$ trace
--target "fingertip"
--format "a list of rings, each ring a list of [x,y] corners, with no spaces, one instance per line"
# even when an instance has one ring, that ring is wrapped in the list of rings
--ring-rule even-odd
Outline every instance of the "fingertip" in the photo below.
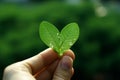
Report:
[[[68,69],[72,68],[73,62],[72,58],[69,56],[63,56],[63,57],[60,62],[60,66],[64,68]]]
[[[63,56],[60,61],[57,67],[53,77],[54,80],[60,80],[58,79],[66,80],[70,80],[71,76],[72,78],[73,72],[72,68],[73,64],[73,59],[69,56]]]
[[[72,58],[74,61],[75,57],[74,52],[73,51],[69,49],[70,50],[68,50],[62,55],[64,56],[68,56]]]

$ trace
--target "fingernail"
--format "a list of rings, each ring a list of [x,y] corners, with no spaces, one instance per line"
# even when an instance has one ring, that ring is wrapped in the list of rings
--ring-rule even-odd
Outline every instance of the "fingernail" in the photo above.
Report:
[[[73,62],[71,58],[72,57],[67,56],[63,56],[63,57],[60,63],[60,67],[65,70],[68,70],[72,68],[72,64]]]

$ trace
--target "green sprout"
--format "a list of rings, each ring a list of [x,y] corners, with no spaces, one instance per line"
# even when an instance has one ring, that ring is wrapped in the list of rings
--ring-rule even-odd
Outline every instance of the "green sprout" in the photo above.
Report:
[[[42,21],[44,22],[41,22],[39,30],[40,37],[43,42],[48,46],[53,49],[58,53],[58,55],[62,56],[64,52],[70,48],[71,48],[71,47],[77,40],[79,36],[79,27],[77,23],[71,23],[67,25],[63,28],[61,32],[59,32],[59,30],[52,24],[46,21]]]

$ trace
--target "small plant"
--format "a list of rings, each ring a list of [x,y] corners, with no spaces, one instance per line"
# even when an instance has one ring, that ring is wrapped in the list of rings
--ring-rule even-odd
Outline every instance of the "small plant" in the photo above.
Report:
[[[77,23],[71,23],[67,25],[63,28],[61,32],[59,32],[59,30],[52,24],[46,21],[42,21],[44,22],[41,22],[39,30],[40,37],[43,42],[48,46],[51,48],[53,48],[61,57],[66,50],[67,50],[75,43],[79,36],[79,28]]]

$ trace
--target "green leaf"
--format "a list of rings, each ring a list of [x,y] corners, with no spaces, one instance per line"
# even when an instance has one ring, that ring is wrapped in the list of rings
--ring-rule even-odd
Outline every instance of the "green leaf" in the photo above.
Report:
[[[59,40],[58,36],[59,32],[57,28],[52,24],[45,21],[43,21],[40,25],[39,33],[40,33],[41,40],[48,46],[56,50],[58,50],[59,45],[57,44],[59,44]]]
[[[77,24],[75,23],[71,23],[69,24],[62,29],[61,34],[61,39],[62,37],[61,41],[62,39],[62,43],[60,47],[61,51],[60,49],[60,54],[61,56],[63,52],[67,50],[75,43],[79,36],[79,28]]]
[[[63,53],[67,50],[75,43],[79,36],[79,28],[77,24],[75,23],[71,23],[66,26],[62,29],[61,34],[59,31],[54,25],[46,21],[43,21],[40,25],[39,33],[40,33],[41,40],[48,46],[54,49],[60,56],[64,54]]]

